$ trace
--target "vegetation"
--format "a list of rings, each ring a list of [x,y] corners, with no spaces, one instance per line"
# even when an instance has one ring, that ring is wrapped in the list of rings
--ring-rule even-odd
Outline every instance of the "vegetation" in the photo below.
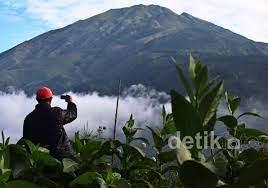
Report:
[[[192,188],[201,187],[207,188],[222,187],[268,187],[268,158],[265,149],[250,148],[244,149],[227,147],[228,139],[223,137],[220,141],[221,149],[208,148],[209,152],[198,147],[196,141],[190,150],[182,143],[174,151],[168,147],[169,138],[179,130],[182,139],[186,136],[194,136],[198,133],[204,134],[205,131],[213,131],[218,123],[224,126],[231,136],[239,140],[246,147],[253,138],[261,143],[268,143],[268,135],[261,131],[249,128],[240,120],[244,116],[253,116],[261,118],[258,114],[248,112],[238,115],[237,110],[240,104],[240,98],[232,96],[225,91],[225,98],[229,114],[219,117],[217,111],[224,92],[224,81],[209,78],[207,66],[196,60],[191,55],[189,66],[189,76],[186,76],[180,66],[173,60],[188,96],[186,97],[173,90],[171,94],[172,113],[168,115],[164,107],[162,111],[163,120],[161,127],[154,127],[141,128],[135,127],[135,122],[132,114],[123,128],[125,142],[117,140],[105,140],[83,135],[83,139],[77,132],[71,142],[76,153],[75,158],[58,160],[49,155],[49,150],[25,140],[19,144],[9,144],[9,139],[2,134],[2,142],[0,146],[0,181],[1,187],[25,187],[29,188],[42,187],[99,187],[103,188],[110,187],[122,188],[139,187],[188,187]],[[152,141],[146,137],[137,137],[137,132],[143,132],[148,130],[152,137]]]

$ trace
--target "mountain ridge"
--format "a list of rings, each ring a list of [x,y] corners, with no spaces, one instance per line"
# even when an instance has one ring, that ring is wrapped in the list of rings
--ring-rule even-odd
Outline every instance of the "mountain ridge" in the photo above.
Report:
[[[215,74],[223,75],[229,82],[229,87],[236,92],[235,83],[246,90],[248,80],[258,81],[258,75],[242,68],[249,66],[253,69],[263,70],[266,66],[268,54],[268,44],[256,42],[217,25],[195,17],[187,13],[183,13],[179,15],[164,7],[153,5],[136,5],[132,7],[117,9],[112,9],[87,19],[81,20],[62,28],[44,33],[9,50],[0,54],[0,90],[5,90],[10,86],[24,90],[29,94],[34,92],[39,85],[49,85],[58,93],[70,90],[81,92],[99,91],[105,94],[114,94],[118,78],[122,79],[127,87],[131,85],[140,83],[166,91],[176,86],[173,74],[175,75],[174,67],[168,63],[170,56],[174,56],[183,62],[187,61],[187,57],[191,53],[196,56],[201,55],[214,70]],[[229,74],[228,66],[236,67],[237,71],[243,72],[250,78],[244,77],[245,83],[236,83]],[[264,92],[259,87],[259,93]],[[258,65],[252,63],[259,61]],[[252,88],[257,89],[253,84]]]
[[[17,47],[26,42],[30,42],[33,40],[35,40],[44,35],[58,33],[56,32],[60,32],[76,24],[83,22],[87,22],[91,20],[92,19],[97,18],[103,15],[105,15],[111,12],[116,11],[123,11],[135,9],[148,8],[152,7],[167,11],[177,17],[178,17],[182,16],[195,21],[203,22],[210,25],[211,26],[215,26],[223,30],[223,31],[227,31],[238,36],[258,44],[263,45],[268,49],[268,43],[262,42],[258,42],[241,35],[234,32],[230,30],[223,27],[217,25],[208,21],[201,19],[190,14],[186,12],[180,13],[182,14],[177,14],[171,10],[165,7],[162,7],[158,5],[146,5],[138,4],[140,5],[135,5],[130,7],[120,8],[115,9],[111,9],[99,14],[93,16],[86,19],[80,20],[61,28],[48,31],[33,38],[29,40],[27,40],[1,53],[0,52],[0,56],[5,53]]]

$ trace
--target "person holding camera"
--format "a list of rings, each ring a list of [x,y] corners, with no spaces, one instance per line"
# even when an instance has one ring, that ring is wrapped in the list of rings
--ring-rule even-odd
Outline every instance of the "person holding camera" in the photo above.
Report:
[[[71,145],[68,137],[63,126],[73,121],[77,118],[77,109],[76,104],[72,102],[72,97],[68,95],[60,97],[65,100],[68,104],[66,110],[62,109],[58,107],[51,107],[51,102],[53,98],[53,93],[49,88],[45,87],[41,87],[36,93],[36,99],[38,103],[35,108],[30,114],[25,117],[23,128],[23,139],[29,140],[35,144],[40,144],[40,146],[47,148],[52,156],[59,159],[65,158],[69,158],[73,157],[74,153],[73,149]]]

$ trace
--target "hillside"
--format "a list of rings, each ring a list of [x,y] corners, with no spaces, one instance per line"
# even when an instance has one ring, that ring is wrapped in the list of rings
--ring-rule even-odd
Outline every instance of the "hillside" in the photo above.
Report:
[[[175,71],[174,67],[169,61],[170,56],[176,56],[181,62],[185,62],[190,52],[196,55],[200,55],[204,61],[209,64],[214,75],[221,75],[226,81],[227,87],[241,95],[248,96],[255,95],[260,97],[268,95],[268,91],[265,87],[265,83],[268,78],[265,70],[268,70],[268,44],[258,43],[218,26],[185,13],[178,15],[166,8],[153,5],[149,6],[138,5],[128,8],[116,9],[108,11],[85,20],[78,21],[61,29],[50,31],[23,43],[7,51],[0,54],[0,90],[6,90],[10,85],[24,90],[29,94],[33,93],[39,85],[49,85],[58,93],[70,90],[79,92],[98,91],[103,94],[114,94],[119,77],[123,81],[124,87],[139,83],[161,90],[168,91],[177,85],[176,80],[173,76]]]

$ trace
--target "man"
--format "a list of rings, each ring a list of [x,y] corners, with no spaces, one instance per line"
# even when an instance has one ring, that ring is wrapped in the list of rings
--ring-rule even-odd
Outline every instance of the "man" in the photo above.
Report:
[[[23,138],[31,141],[35,144],[40,144],[40,146],[45,147],[50,150],[50,154],[56,158],[60,159],[64,158],[68,158],[73,157],[74,153],[66,133],[63,125],[67,124],[73,121],[77,118],[77,110],[76,106],[72,101],[71,96],[66,95],[65,101],[68,103],[66,111],[58,107],[51,107],[51,103],[53,96],[52,92],[49,88],[45,87],[41,87],[36,94],[36,98],[38,102],[33,112],[32,112],[26,117],[24,121],[23,132]]]

